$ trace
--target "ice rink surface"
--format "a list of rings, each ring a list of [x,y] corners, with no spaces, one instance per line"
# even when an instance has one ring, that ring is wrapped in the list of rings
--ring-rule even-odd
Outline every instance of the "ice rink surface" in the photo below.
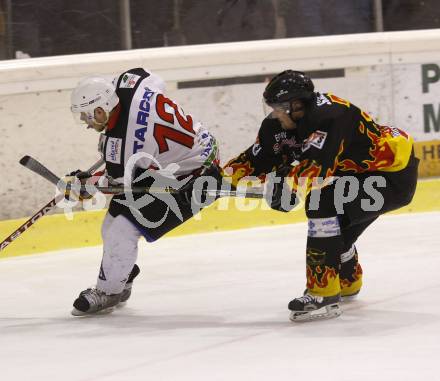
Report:
[[[142,243],[139,258],[141,273],[135,282],[133,294],[127,306],[107,315],[79,318],[70,317],[71,304],[79,292],[94,283],[100,262],[100,247],[0,260],[0,380],[114,381],[153,380],[369,380],[438,380],[438,362],[440,358],[440,212],[382,217],[364,233],[357,245],[364,270],[364,287],[357,301],[343,306],[344,314],[337,319],[308,323],[291,323],[288,319],[287,303],[303,292],[305,281],[305,252],[306,224],[301,224],[165,239],[155,244]]]

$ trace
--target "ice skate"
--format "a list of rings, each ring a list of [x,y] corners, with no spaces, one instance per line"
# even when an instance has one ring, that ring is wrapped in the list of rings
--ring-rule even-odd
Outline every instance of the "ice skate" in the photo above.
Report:
[[[112,308],[117,305],[120,301],[122,293],[110,295],[105,294],[104,292],[99,290],[95,288],[90,288],[81,292],[78,298],[74,301],[73,306],[74,308],[71,313],[75,316],[81,316],[94,314],[100,312],[111,312]]]
[[[124,306],[131,295],[131,292],[134,279],[137,277],[140,272],[140,268],[135,264],[133,268],[125,285],[124,289],[120,295],[120,303],[119,301],[118,307],[120,307]]]
[[[290,302],[288,307],[291,311],[290,320],[296,322],[318,320],[332,318],[341,315],[342,311],[339,306],[340,298],[340,294],[330,297],[315,296],[306,292],[302,297],[296,298]]]
[[[340,297],[340,302],[351,302],[357,299],[358,293],[359,295],[360,290],[354,291],[356,292],[344,294],[344,289],[342,289]],[[307,293],[308,295],[308,289],[305,289],[303,293],[303,295],[304,297]]]
[[[355,292],[350,294],[344,294],[342,291],[341,296],[341,302],[342,302],[346,303],[351,302],[357,299],[358,293],[359,295],[360,290],[359,290]]]

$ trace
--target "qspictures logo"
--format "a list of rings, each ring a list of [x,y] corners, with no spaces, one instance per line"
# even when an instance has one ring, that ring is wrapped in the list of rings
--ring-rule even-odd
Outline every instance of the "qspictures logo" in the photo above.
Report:
[[[114,201],[129,209],[138,224],[146,228],[155,228],[161,226],[171,213],[183,222],[184,217],[181,209],[184,204],[189,205],[195,219],[201,219],[200,210],[213,203],[217,199],[221,198],[216,208],[218,213],[229,209],[233,201],[235,210],[246,212],[259,209],[269,210],[274,197],[279,197],[281,208],[286,211],[301,209],[304,204],[310,179],[306,177],[300,177],[293,192],[291,183],[292,178],[281,178],[272,173],[266,176],[266,181],[262,184],[258,178],[250,176],[242,178],[233,189],[228,168],[223,171],[224,175],[220,180],[218,177],[201,174],[195,177],[190,175],[185,177],[176,176],[180,167],[175,162],[164,167],[151,155],[143,151],[132,156],[127,163],[122,184],[111,182],[121,197],[116,197]],[[346,205],[358,199],[363,211],[380,211],[384,204],[384,198],[378,188],[386,188],[386,179],[382,176],[370,176],[361,181],[356,176],[343,176],[330,179],[314,178],[312,189],[307,204],[308,210],[318,210],[320,206],[322,189],[328,186],[333,188],[333,203],[337,214],[344,214]],[[112,179],[101,175],[96,187],[93,183],[82,184],[77,177],[69,186],[69,192],[60,188],[56,197],[68,193],[68,197],[62,197],[57,206],[63,209],[67,218],[73,218],[72,210],[82,200],[83,210],[92,210],[103,209],[106,204],[106,196],[98,189],[111,189],[105,187]],[[158,169],[143,171],[139,177],[133,178],[138,160],[148,160]],[[166,205],[161,216],[144,213],[152,203],[158,200]],[[142,182],[150,184],[147,189],[135,185]],[[252,199],[245,198],[249,190],[252,194]],[[331,225],[324,228],[332,229]],[[77,197],[70,197],[76,193]],[[63,180],[64,188],[66,184]]]

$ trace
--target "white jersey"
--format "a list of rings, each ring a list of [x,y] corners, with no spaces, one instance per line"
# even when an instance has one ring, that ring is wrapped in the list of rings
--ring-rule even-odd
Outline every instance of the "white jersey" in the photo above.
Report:
[[[157,83],[157,78],[142,69],[133,69],[121,75],[116,83],[117,87],[116,91],[120,99],[121,108],[119,117],[115,127],[105,133],[105,139],[103,151],[108,173],[116,181],[121,182],[127,162],[131,164],[135,161],[135,167],[146,169],[154,169],[171,173],[175,176],[187,175],[203,167],[208,167],[218,159],[218,148],[214,137],[198,122],[189,115],[185,114],[181,107],[163,94]]]

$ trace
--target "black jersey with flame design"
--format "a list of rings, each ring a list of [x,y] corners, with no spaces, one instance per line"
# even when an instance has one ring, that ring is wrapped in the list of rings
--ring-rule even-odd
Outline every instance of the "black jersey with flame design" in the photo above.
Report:
[[[305,116],[297,123],[297,129],[290,131],[283,130],[278,120],[269,117],[263,120],[256,143],[226,165],[233,169],[232,180],[234,186],[243,176],[256,176],[264,181],[265,174],[277,170],[280,166],[297,161],[289,175],[293,180],[293,186],[295,190],[300,178],[307,178],[311,180],[316,177],[324,178],[370,172],[398,172],[407,166],[412,150],[413,140],[408,134],[399,129],[379,125],[366,113],[353,104],[330,93],[315,93],[314,97],[306,106]],[[307,190],[311,190],[311,181],[308,182]]]
[[[295,131],[289,130],[284,130],[277,119],[269,118],[265,118],[262,123],[255,143],[235,158],[231,160],[225,165],[224,169],[231,168],[226,173],[231,176],[233,185],[236,186],[239,180],[248,176],[253,176],[257,177],[264,182],[266,174],[275,171],[282,166],[289,165],[298,158],[301,150],[302,142],[299,141]]]

